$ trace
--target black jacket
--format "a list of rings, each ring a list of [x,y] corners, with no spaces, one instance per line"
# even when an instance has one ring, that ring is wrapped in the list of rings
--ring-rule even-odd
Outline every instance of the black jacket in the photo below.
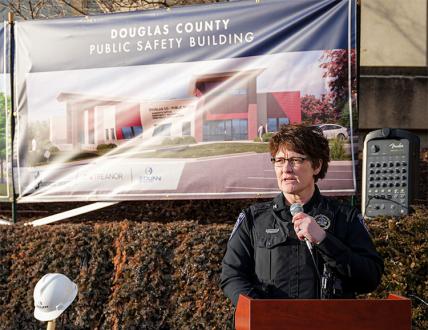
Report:
[[[298,240],[291,221],[292,217],[282,193],[272,201],[253,205],[241,213],[229,240],[226,253],[223,259],[220,286],[235,306],[240,293],[245,294],[253,298],[320,298],[320,279],[309,251],[304,241]],[[319,224],[325,227],[327,235],[321,243],[313,247],[315,263],[321,275],[325,264],[338,280],[339,286],[335,297],[344,298],[354,298],[356,293],[365,293],[374,290],[379,284],[383,270],[383,261],[375,249],[369,234],[357,209],[330,198],[321,195],[317,187],[315,193],[309,202],[304,205],[304,212],[314,217]]]

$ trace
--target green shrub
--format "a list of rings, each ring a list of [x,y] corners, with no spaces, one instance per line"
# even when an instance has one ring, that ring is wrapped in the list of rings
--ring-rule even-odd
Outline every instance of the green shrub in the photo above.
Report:
[[[259,138],[261,137],[257,137],[252,141],[257,142],[261,142],[263,141]]]
[[[270,132],[263,134],[262,137],[263,142],[269,142],[270,138],[272,137],[274,133]]]
[[[183,138],[181,137],[174,137],[172,140],[172,144],[175,145],[179,145],[183,143],[182,140],[183,142]]]
[[[172,145],[173,143],[172,139],[169,137],[167,137],[163,139],[161,145]]]
[[[31,151],[33,152],[29,152],[26,156],[26,160],[27,166],[37,166],[45,161],[45,159],[43,156],[42,152],[38,151]]]
[[[346,154],[344,146],[344,141],[341,139],[334,139],[331,141],[330,148],[330,155],[332,160],[341,160],[346,159]]]
[[[51,154],[58,153],[60,151],[58,147],[53,145],[54,146],[49,147],[49,149],[48,149]]]
[[[196,142],[195,138],[192,136],[186,136],[182,137],[174,137],[172,138],[168,137],[164,138],[161,144],[162,145],[166,146],[171,145],[191,144],[195,144]]]
[[[196,139],[192,136],[184,136],[182,139],[183,144],[193,144],[197,143]]]
[[[46,139],[42,141],[41,140],[40,147],[43,150],[49,149],[52,145],[53,146],[52,142],[49,140]]]
[[[113,143],[108,143],[110,144],[101,144],[97,145],[97,151],[107,150],[116,148],[117,146],[117,145]]]
[[[73,155],[69,160],[70,161],[74,161],[88,159],[98,157],[98,154],[94,152],[86,151],[85,152],[81,152]]]

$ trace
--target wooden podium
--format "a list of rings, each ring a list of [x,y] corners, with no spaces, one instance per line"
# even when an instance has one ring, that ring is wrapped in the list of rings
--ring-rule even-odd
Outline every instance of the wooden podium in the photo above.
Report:
[[[319,330],[405,330],[411,329],[411,301],[406,298],[390,294],[387,299],[345,299],[323,300],[296,300],[252,299],[244,295],[240,295],[235,314],[235,324],[236,330],[277,330],[281,329],[294,330],[314,329]]]

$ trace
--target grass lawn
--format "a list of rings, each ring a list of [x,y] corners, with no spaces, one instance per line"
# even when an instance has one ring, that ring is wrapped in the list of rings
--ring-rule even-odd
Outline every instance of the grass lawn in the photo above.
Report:
[[[190,146],[186,145],[179,145],[166,147],[156,146],[160,149],[152,152],[137,151],[129,157],[136,158],[193,158],[240,153],[251,152],[261,153],[268,152],[268,143],[237,143],[218,143],[195,145]],[[123,153],[132,151],[132,148],[118,148],[113,150],[110,149],[94,151],[85,151],[74,155],[67,152],[58,152],[53,155],[50,163],[62,163],[75,161],[94,158],[102,156],[108,152],[112,155],[119,155]],[[46,165],[46,162],[39,162],[41,161],[31,164],[34,166]]]
[[[228,142],[226,143],[221,142],[217,143],[207,143],[191,145],[175,145],[167,147],[163,146],[157,146],[158,150],[150,152],[138,151],[127,157],[138,158],[194,158],[214,156],[235,154],[249,152],[264,153],[269,151],[269,147],[268,143]],[[120,155],[121,153],[132,152],[133,148],[126,148],[108,149],[109,150],[88,151],[73,155],[66,152],[57,152],[52,158],[51,163],[59,162],[60,163],[94,158],[102,156],[109,152],[113,155]],[[342,154],[338,158],[332,153],[332,160],[346,160],[351,159],[351,156]],[[47,163],[41,162],[33,165],[44,165]],[[330,143],[330,148],[333,146]]]
[[[265,153],[269,152],[268,143],[226,142],[221,142],[217,143],[207,143],[191,145],[175,145],[167,147],[161,146],[153,147],[159,149],[147,152],[135,150],[135,152],[127,157],[138,158],[195,158],[224,155],[250,152],[261,153]],[[85,151],[74,155],[67,152],[58,152],[53,155],[50,163],[62,163],[94,158],[102,156],[108,153],[113,156],[119,155],[123,153],[132,152],[133,148],[126,148],[109,149],[94,151]],[[343,149],[336,155],[332,142],[330,142],[331,156],[332,160],[350,160],[351,156],[345,154]],[[35,162],[32,166],[45,165],[45,162]]]
[[[0,197],[8,195],[7,194],[7,185],[5,184],[0,184]]]
[[[142,153],[134,156],[140,158],[195,158],[211,156],[223,155],[240,153],[251,152],[262,153],[269,152],[268,144],[262,143],[240,143],[218,143],[198,145],[190,147],[186,146],[178,146],[174,148],[170,148],[163,150],[159,150],[155,152]]]

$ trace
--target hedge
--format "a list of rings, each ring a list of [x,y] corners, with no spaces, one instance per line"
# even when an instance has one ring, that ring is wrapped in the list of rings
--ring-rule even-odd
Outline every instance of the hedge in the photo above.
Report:
[[[187,327],[202,329],[222,329],[231,322],[230,305],[218,288],[218,282],[221,260],[230,230],[230,225],[215,225],[201,226],[194,222],[183,222],[166,224],[123,221],[118,223],[98,224],[71,224],[37,227],[18,225],[0,227],[1,238],[0,249],[0,329],[42,329],[47,326],[33,318],[34,303],[32,295],[35,284],[47,272],[59,272],[65,274],[79,286],[78,296],[64,316],[66,329],[182,329]]]
[[[0,329],[46,329],[46,323],[37,321],[33,316],[33,289],[38,280],[47,272],[59,272],[65,274],[79,286],[78,296],[60,319],[63,329],[230,329],[232,324],[232,306],[218,287],[221,262],[233,223],[201,223],[197,221],[149,222],[123,220],[115,222],[87,222],[59,224],[39,227],[26,226],[21,224],[0,227]],[[414,214],[398,219],[381,218],[367,221],[379,251],[385,259],[386,270],[380,288],[374,293],[367,295],[368,298],[385,298],[387,293],[396,293],[412,299],[413,329],[428,329],[427,308],[418,298],[426,301],[428,296],[427,281],[428,258],[427,254],[428,208],[419,206]]]

